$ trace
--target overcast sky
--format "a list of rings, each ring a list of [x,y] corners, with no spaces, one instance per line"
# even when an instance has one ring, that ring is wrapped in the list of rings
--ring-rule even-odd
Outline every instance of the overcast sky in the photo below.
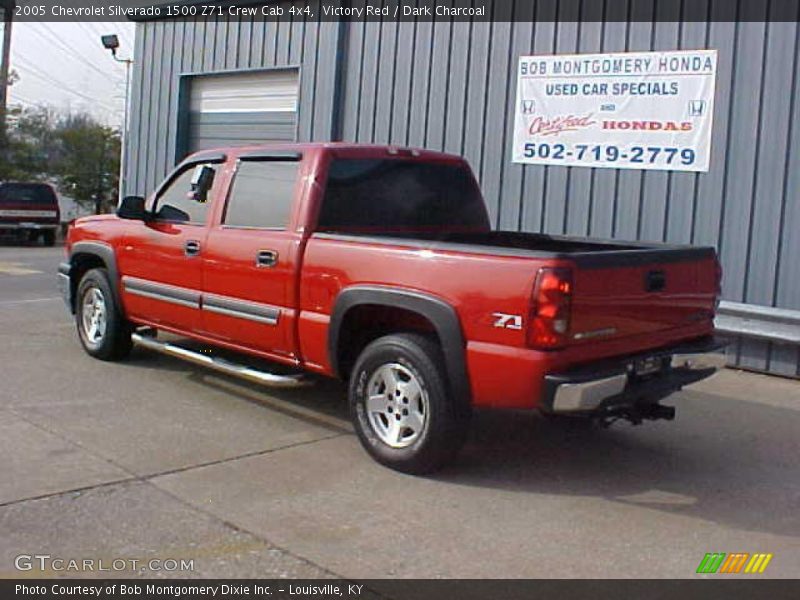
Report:
[[[119,56],[124,59],[133,55],[134,24],[130,22],[90,22],[42,23],[14,22],[12,34],[11,68],[19,74],[19,80],[10,87],[10,103],[28,105],[46,104],[65,110],[88,112],[106,124],[118,127],[122,124],[125,87],[125,65],[114,61],[110,53],[101,46],[100,39],[101,34],[117,33],[120,40]]]

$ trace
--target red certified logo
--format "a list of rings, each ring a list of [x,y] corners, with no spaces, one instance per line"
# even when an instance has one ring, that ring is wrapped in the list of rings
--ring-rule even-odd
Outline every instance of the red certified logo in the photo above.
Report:
[[[597,122],[592,119],[592,113],[582,116],[571,115],[554,117],[549,119],[542,116],[535,117],[531,122],[529,129],[530,135],[557,135],[563,132],[572,131],[589,127]]]

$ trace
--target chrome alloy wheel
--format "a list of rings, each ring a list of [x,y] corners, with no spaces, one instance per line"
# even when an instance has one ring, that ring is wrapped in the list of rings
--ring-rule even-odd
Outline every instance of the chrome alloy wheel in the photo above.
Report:
[[[81,299],[81,332],[87,344],[93,347],[95,347],[101,344],[105,335],[107,326],[107,318],[106,301],[103,292],[97,287],[91,286],[86,289]]]
[[[389,363],[378,368],[369,379],[367,386],[366,410],[369,424],[380,440],[392,448],[404,448],[415,442],[424,430],[429,413],[427,392],[423,389],[417,377],[406,367],[397,363]]]

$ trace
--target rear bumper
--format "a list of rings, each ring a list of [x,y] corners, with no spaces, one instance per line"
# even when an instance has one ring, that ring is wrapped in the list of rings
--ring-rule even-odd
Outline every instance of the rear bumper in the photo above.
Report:
[[[687,385],[706,378],[725,365],[724,344],[712,337],[698,340],[619,359],[599,361],[564,373],[546,375],[542,409],[546,412],[564,414],[597,413],[610,409],[641,404],[652,404]],[[660,364],[657,372],[644,375],[637,375],[635,365],[644,358]]]
[[[0,231],[4,230],[21,231],[42,231],[49,230],[56,231],[59,227],[59,223],[47,223],[25,222],[21,222],[17,223],[0,223]]]

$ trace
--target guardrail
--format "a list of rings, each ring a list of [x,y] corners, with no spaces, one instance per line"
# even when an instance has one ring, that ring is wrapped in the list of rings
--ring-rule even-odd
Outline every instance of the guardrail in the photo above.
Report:
[[[778,343],[791,344],[800,344],[800,311],[725,301],[721,301],[715,320],[715,329],[720,333],[760,339]]]

